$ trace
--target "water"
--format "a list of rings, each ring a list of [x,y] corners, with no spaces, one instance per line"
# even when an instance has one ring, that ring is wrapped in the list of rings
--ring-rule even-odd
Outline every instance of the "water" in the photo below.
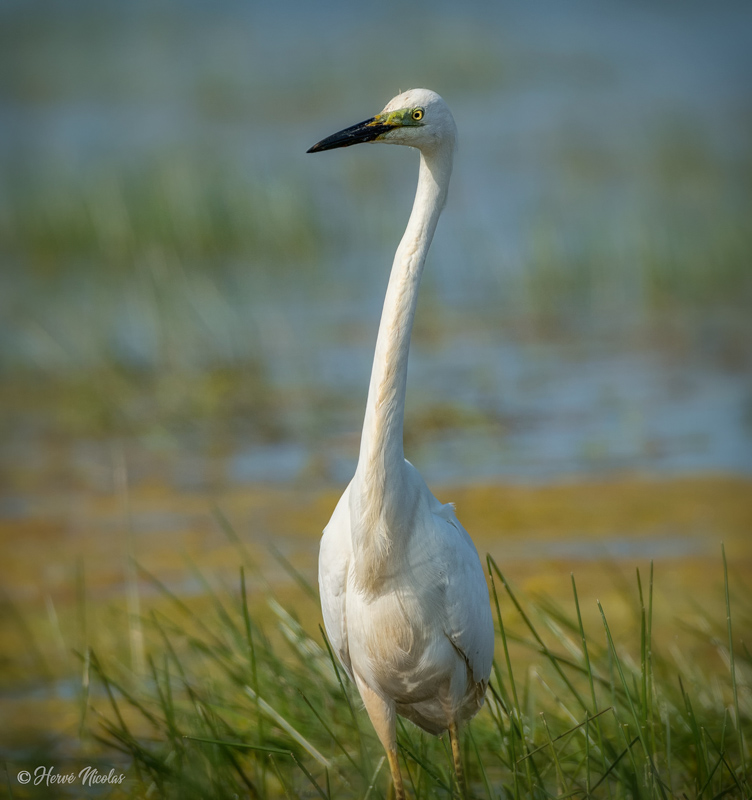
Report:
[[[693,472],[752,472],[752,434],[749,415],[752,394],[748,374],[718,370],[714,365],[668,360],[665,355],[639,352],[617,354],[571,353],[565,347],[455,341],[438,351],[411,353],[407,426],[408,439],[407,454],[430,483],[450,484],[492,479],[536,481],[568,476],[641,471],[674,474]],[[327,435],[315,439],[306,459],[302,446],[287,446],[271,459],[267,448],[251,445],[233,459],[228,473],[233,480],[262,476],[262,460],[270,459],[266,480],[299,480],[311,459],[324,460],[326,474],[337,483],[347,482],[353,473],[357,454],[357,438],[340,439]],[[325,362],[343,365],[341,374],[320,370],[341,394],[367,385],[370,348],[348,346],[323,353]],[[456,429],[420,431],[420,415],[438,404],[478,414]],[[346,425],[358,430],[357,401],[354,396]]]
[[[678,348],[663,331],[651,336],[650,279],[633,267],[648,230],[667,234],[669,250],[683,247],[710,262],[717,229],[748,218],[749,187],[746,181],[752,13],[747,3],[662,5],[576,3],[505,7],[477,1],[459,13],[448,4],[353,7],[343,2],[258,9],[228,0],[220,4],[50,5],[45,15],[6,3],[5,91],[0,94],[0,163],[7,169],[39,164],[44,195],[62,194],[80,179],[86,212],[117,223],[118,182],[145,164],[183,154],[174,175],[184,207],[201,206],[210,190],[195,165],[217,158],[241,185],[261,186],[263,225],[272,231],[267,253],[218,254],[219,268],[135,243],[135,266],[116,278],[107,251],[85,269],[59,260],[45,269],[7,257],[0,278],[0,360],[11,383],[16,369],[65,374],[109,365],[177,372],[260,362],[267,389],[278,397],[275,437],[255,428],[222,450],[220,471],[232,482],[289,482],[316,475],[341,484],[352,472],[386,270],[410,204],[416,172],[413,154],[362,147],[314,159],[303,151],[321,136],[377,110],[397,88],[426,83],[442,91],[454,109],[462,137],[451,193],[426,272],[410,369],[408,452],[430,481],[451,482],[493,478],[536,480],[606,471],[751,471],[749,327],[733,328],[740,309],[696,300]],[[173,433],[171,448],[185,455],[169,468],[176,486],[204,486],[216,469],[198,420],[193,438]],[[572,269],[588,258],[604,262],[580,287],[535,272],[550,251]],[[298,235],[292,228],[309,208],[314,218],[311,246],[283,266],[275,242]],[[566,333],[529,334],[524,327],[542,313],[555,315]],[[10,429],[1,453],[10,464],[25,433]],[[177,240],[190,239],[194,228],[189,211],[177,220]],[[684,171],[675,184],[662,174],[677,151]],[[456,422],[428,424],[437,405]],[[708,319],[712,311],[721,333],[716,353]],[[732,278],[717,279],[733,299]],[[5,185],[5,209],[16,202]],[[725,357],[736,346],[742,358]]]

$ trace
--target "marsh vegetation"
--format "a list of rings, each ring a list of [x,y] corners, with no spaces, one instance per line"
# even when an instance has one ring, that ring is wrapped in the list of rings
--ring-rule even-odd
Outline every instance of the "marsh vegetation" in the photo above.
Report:
[[[312,586],[318,535],[353,468],[376,327],[390,258],[410,205],[415,166],[408,153],[365,152],[313,164],[303,152],[323,134],[364,116],[407,84],[435,87],[451,102],[462,136],[450,199],[426,270],[411,358],[406,450],[443,500],[452,500],[489,564],[499,605],[497,662],[487,708],[467,731],[465,755],[477,797],[742,797],[749,791],[752,475],[752,177],[747,4],[597,10],[580,2],[539,12],[472,5],[463,13],[394,6],[294,5],[286,12],[237,4],[42,2],[0,8],[0,412],[1,750],[11,797],[43,796],[14,782],[21,765],[113,762],[128,773],[121,796],[383,797],[387,778],[364,714],[328,655]],[[446,746],[405,727],[400,738],[410,785],[418,798],[452,796]]]

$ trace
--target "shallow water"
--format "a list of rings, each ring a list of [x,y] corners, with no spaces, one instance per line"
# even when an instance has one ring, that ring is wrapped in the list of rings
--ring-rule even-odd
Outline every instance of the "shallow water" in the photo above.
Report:
[[[644,352],[612,354],[573,352],[567,347],[506,345],[493,342],[480,344],[460,339],[426,353],[417,348],[411,355],[407,432],[410,436],[412,418],[418,441],[407,446],[407,453],[429,481],[447,484],[499,477],[505,480],[535,480],[608,472],[641,471],[652,473],[713,472],[752,472],[752,430],[749,417],[752,389],[749,375],[716,367]],[[233,480],[299,480],[312,456],[327,459],[329,476],[336,483],[347,482],[354,469],[358,440],[328,442],[325,434],[309,444],[298,442],[275,448],[253,445],[238,451],[229,462],[228,477]],[[332,348],[323,355],[326,363],[338,363],[342,372],[335,374],[310,366],[341,394],[368,385],[370,346]],[[478,414],[448,430],[420,431],[421,415],[429,413],[437,403]],[[357,431],[357,399],[347,420]]]
[[[268,253],[217,254],[220,268],[147,248],[123,276],[102,256],[87,267],[59,262],[51,270],[7,260],[0,279],[0,361],[10,382],[16,368],[59,374],[111,364],[165,372],[260,363],[266,387],[278,397],[278,434],[260,442],[256,429],[223,448],[219,469],[230,482],[299,481],[311,473],[340,485],[352,473],[375,333],[390,257],[409,208],[415,169],[413,153],[362,147],[314,158],[303,152],[314,139],[379,107],[400,83],[429,83],[444,92],[456,112],[461,138],[452,191],[426,270],[410,367],[407,450],[430,481],[453,482],[495,477],[535,480],[616,470],[749,472],[752,468],[750,333],[734,291],[734,273],[717,279],[725,301],[693,300],[676,347],[669,328],[650,333],[661,313],[651,306],[650,276],[635,268],[649,231],[666,234],[666,251],[695,248],[701,261],[727,257],[709,243],[725,223],[748,218],[749,190],[746,174],[750,7],[744,3],[652,7],[624,4],[605,9],[592,2],[502,8],[490,3],[470,3],[461,15],[441,4],[432,11],[326,3],[313,12],[300,2],[282,11],[228,3],[94,8],[84,1],[37,16],[12,3],[0,10],[9,25],[4,60],[15,68],[1,97],[0,160],[4,169],[30,168],[47,197],[76,187],[105,237],[129,216],[118,204],[118,185],[141,164],[184,158],[162,180],[175,182],[176,202],[201,209],[208,189],[196,165],[215,157],[232,169],[235,186],[257,186],[271,236]],[[201,486],[217,468],[199,429],[188,437],[172,434],[172,449],[183,453],[170,468],[175,486]],[[0,458],[45,461],[48,444],[11,427]],[[280,258],[276,240],[304,234],[288,228],[309,210],[313,220],[306,256]],[[598,263],[589,277],[564,280],[530,265],[553,260],[574,271],[584,259]],[[176,238],[191,240],[193,219],[187,210]],[[374,40],[401,56],[372,60]],[[536,329],[540,317],[560,325],[563,334]],[[91,443],[95,468],[111,444]],[[16,204],[7,182],[2,189],[6,211]],[[707,231],[693,221],[714,215]]]

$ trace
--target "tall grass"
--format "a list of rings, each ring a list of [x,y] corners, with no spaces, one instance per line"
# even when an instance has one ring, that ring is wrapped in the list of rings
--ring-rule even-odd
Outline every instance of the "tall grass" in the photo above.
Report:
[[[86,274],[96,270],[128,274],[139,261],[168,256],[188,265],[199,261],[203,269],[213,269],[219,260],[246,259],[247,268],[272,262],[276,269],[292,263],[298,268],[320,250],[318,222],[307,187],[294,176],[275,174],[273,181],[257,166],[253,169],[240,167],[198,149],[142,157],[136,164],[110,162],[93,164],[79,171],[48,158],[41,163],[2,164],[3,186],[0,195],[0,254],[35,271],[52,276],[83,269]]]
[[[708,651],[701,663],[694,663],[652,635],[654,573],[637,574],[634,595],[635,639],[616,632],[599,602],[602,629],[586,631],[574,575],[570,607],[521,597],[491,557],[487,558],[497,625],[497,656],[484,710],[463,731],[463,750],[472,798],[606,797],[611,798],[699,798],[748,797],[752,791],[749,750],[752,733],[752,656],[731,625],[750,624],[749,607],[733,610],[728,574],[724,571],[727,620],[704,620],[693,631]],[[142,623],[148,631],[147,672],[141,676],[93,651],[87,656],[93,677],[104,689],[105,702],[89,701],[88,722],[98,741],[133,760],[133,796],[196,798],[253,797],[385,798],[389,775],[381,750],[354,687],[347,681],[319,627],[315,592],[297,572],[292,576],[306,587],[307,600],[294,612],[269,599],[274,625],[264,625],[249,612],[245,572],[241,568],[238,591],[222,593],[209,589],[214,614],[198,616],[152,576],[145,575],[173,603],[174,615],[153,615]],[[457,797],[447,740],[431,738],[400,719],[397,739],[409,794],[417,798]]]

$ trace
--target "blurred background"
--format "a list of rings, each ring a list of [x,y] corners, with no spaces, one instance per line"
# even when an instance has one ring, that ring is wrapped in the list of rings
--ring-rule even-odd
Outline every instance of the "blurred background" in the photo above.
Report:
[[[397,91],[421,85],[443,94],[459,124],[460,144],[450,195],[425,271],[410,362],[405,452],[443,499],[460,499],[459,514],[483,550],[509,559],[532,587],[591,559],[666,559],[694,572],[675,579],[691,586],[724,537],[739,575],[752,575],[749,541],[752,486],[752,8],[747,2],[467,3],[242,2],[238,0],[1,0],[0,5],[0,533],[3,618],[0,676],[9,736],[33,743],[76,728],[65,710],[76,668],[70,649],[113,634],[107,602],[137,616],[147,591],[134,576],[133,555],[185,597],[202,593],[182,561],[186,552],[220,574],[238,575],[221,520],[227,521],[261,561],[270,542],[314,581],[317,537],[354,468],[375,336],[391,259],[409,212],[417,176],[416,154],[401,148],[362,147],[313,156],[304,151],[324,136],[376,113]],[[42,720],[28,709],[41,701],[60,704]],[[264,579],[286,580],[272,563]],[[130,657],[139,662],[131,626]]]

